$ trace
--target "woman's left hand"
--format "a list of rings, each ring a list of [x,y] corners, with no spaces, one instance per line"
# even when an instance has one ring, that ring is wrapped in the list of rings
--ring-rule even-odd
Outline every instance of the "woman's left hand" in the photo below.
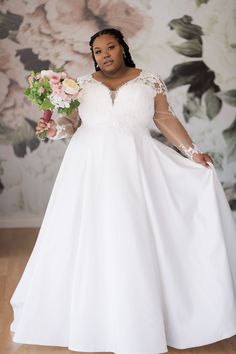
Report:
[[[193,156],[193,160],[198,163],[202,164],[204,166],[209,168],[211,166],[207,163],[209,162],[213,164],[214,164],[212,159],[211,156],[205,153],[195,153]]]

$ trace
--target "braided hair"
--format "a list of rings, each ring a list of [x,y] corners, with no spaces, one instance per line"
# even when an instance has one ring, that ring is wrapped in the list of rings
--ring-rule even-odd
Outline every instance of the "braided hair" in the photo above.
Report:
[[[131,67],[135,67],[135,64],[132,59],[129,51],[129,47],[127,43],[125,42],[123,34],[118,30],[113,28],[105,28],[96,33],[91,37],[89,42],[90,48],[92,52],[92,56],[94,63],[96,72],[97,71],[101,70],[100,69],[97,64],[94,55],[92,48],[93,50],[93,44],[96,38],[102,35],[107,34],[108,34],[114,37],[119,43],[123,48],[124,52],[123,56],[124,60],[126,66]]]

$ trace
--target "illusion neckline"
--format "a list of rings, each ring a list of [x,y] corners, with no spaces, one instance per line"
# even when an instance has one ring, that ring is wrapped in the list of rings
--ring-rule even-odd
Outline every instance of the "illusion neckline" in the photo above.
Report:
[[[133,78],[126,81],[117,87],[116,90],[114,90],[110,89],[107,85],[102,82],[98,80],[93,77],[93,74],[91,74],[91,76],[92,80],[93,80],[103,86],[109,90],[107,91],[114,92],[118,92],[120,88],[126,85],[131,82],[135,81],[136,80],[140,77],[141,77],[142,73],[143,73],[143,69],[140,69],[140,71],[138,75]]]

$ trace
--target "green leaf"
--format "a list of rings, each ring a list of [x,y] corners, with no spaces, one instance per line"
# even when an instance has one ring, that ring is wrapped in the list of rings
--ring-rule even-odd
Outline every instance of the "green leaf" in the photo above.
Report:
[[[201,37],[203,34],[201,27],[197,25],[191,23],[193,18],[187,15],[184,15],[183,17],[171,20],[168,24],[171,30],[175,30],[178,35],[183,38],[188,40],[196,38],[200,40],[201,42]]]
[[[216,95],[224,101],[229,104],[233,106],[236,106],[236,89],[233,89],[231,90],[218,92]]]
[[[23,20],[23,16],[12,13],[9,11],[8,11],[5,13],[4,13],[0,11],[0,39],[2,39],[7,38],[12,31],[13,31],[17,32]]]
[[[30,88],[26,88],[24,91],[24,95],[29,96],[31,93],[31,89]]]
[[[39,110],[47,111],[45,110],[53,109],[54,107],[54,106],[50,101],[49,99],[45,99],[42,104],[41,104],[39,108],[41,109]]]
[[[179,45],[172,45],[171,43],[171,47],[177,52],[182,55],[189,57],[201,57],[202,55],[202,45],[201,43],[197,38],[186,41]]]
[[[222,107],[222,100],[218,97],[217,97],[215,93],[212,89],[208,89],[205,95],[205,100],[207,117],[211,119],[212,119],[217,116],[220,111]]]
[[[50,61],[48,60],[43,60],[39,59],[39,55],[34,53],[32,49],[33,48],[22,48],[16,50],[16,57],[19,57],[19,59],[24,66],[25,70],[29,71],[34,70],[37,72],[39,72],[44,69],[48,69],[50,65]]]
[[[228,163],[233,162],[236,160],[236,118],[231,125],[227,129],[223,131],[223,136],[226,142],[227,147],[226,148],[226,153],[227,161]]]
[[[64,72],[65,71],[64,67],[59,67],[61,68],[55,68],[54,71],[60,73],[60,72]]]
[[[187,122],[189,121],[191,117],[202,117],[201,106],[201,102],[200,98],[194,95],[194,93],[187,93],[187,100],[186,104],[183,105],[183,114],[186,121]]]
[[[69,108],[60,108],[58,109],[58,113],[64,113],[68,116],[72,114],[75,109],[80,105],[80,102],[77,100],[73,101],[72,101]]]
[[[207,2],[210,0],[195,0],[196,4],[198,7],[202,5],[203,4],[209,3]]]

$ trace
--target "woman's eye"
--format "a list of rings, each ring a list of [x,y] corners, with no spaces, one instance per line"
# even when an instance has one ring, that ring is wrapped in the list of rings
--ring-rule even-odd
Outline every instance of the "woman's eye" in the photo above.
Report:
[[[95,50],[94,53],[96,55],[101,54],[101,50]],[[111,49],[115,48],[115,45],[110,45],[108,48],[108,50],[112,50]]]

